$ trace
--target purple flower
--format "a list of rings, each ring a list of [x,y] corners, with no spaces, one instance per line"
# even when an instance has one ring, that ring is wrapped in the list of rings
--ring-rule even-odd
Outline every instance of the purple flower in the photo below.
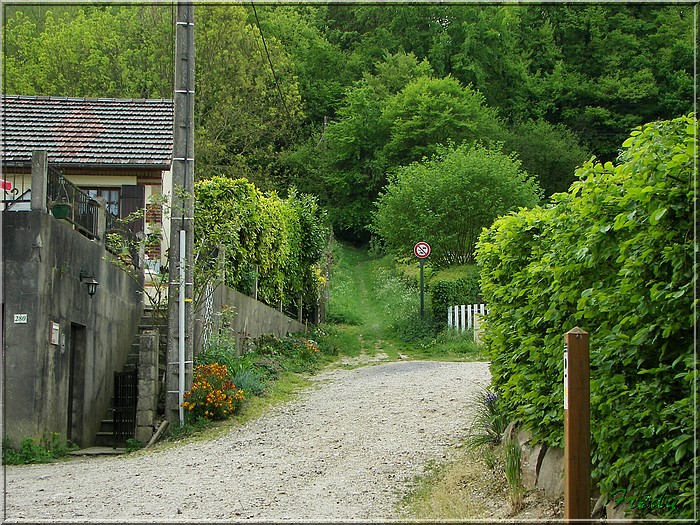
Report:
[[[488,406],[492,406],[496,401],[498,396],[494,393],[490,392],[487,391],[485,399],[485,404]]]

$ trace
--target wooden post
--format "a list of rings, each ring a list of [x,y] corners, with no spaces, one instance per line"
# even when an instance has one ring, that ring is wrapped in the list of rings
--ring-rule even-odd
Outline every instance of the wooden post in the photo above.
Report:
[[[564,443],[565,447],[564,468],[564,520],[591,519],[590,503],[590,376],[589,353],[589,334],[576,326],[565,334],[564,359]]]

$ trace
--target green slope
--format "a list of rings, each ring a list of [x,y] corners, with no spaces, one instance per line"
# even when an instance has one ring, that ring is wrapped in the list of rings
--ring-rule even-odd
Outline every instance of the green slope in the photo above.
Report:
[[[453,360],[481,360],[483,356],[480,349],[475,346],[470,334],[463,335],[450,332],[434,334],[429,317],[421,320],[419,310],[420,298],[418,289],[410,286],[398,277],[391,256],[373,257],[364,250],[339,243],[334,248],[334,261],[330,284],[330,300],[325,328],[327,342],[336,346],[340,353],[355,356],[362,354],[372,356],[380,352],[387,354],[392,359],[403,358]],[[429,309],[426,304],[426,317]]]

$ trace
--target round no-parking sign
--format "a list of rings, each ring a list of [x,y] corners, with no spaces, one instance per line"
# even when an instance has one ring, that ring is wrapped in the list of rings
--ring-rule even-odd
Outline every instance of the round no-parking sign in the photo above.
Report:
[[[414,253],[418,258],[422,259],[427,258],[430,254],[431,250],[430,245],[426,242],[421,241],[415,244],[414,249]]]

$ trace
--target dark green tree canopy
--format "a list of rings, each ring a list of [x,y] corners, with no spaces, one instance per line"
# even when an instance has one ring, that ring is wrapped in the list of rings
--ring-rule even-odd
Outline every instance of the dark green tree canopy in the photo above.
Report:
[[[539,180],[547,195],[568,188],[574,168],[593,156],[602,161],[615,161],[623,138],[640,123],[686,115],[693,108],[694,10],[688,4],[435,4],[332,4],[322,5],[198,4],[195,16],[197,62],[196,133],[197,177],[245,177],[264,189],[286,192],[291,185],[316,194],[328,206],[337,232],[354,241],[368,240],[369,211],[391,170],[429,155],[445,140],[503,142],[505,151],[517,153],[527,171]],[[173,82],[174,4],[83,5],[16,4],[4,6],[3,49],[3,90],[6,94],[130,98],[171,98]]]
[[[374,217],[373,229],[391,252],[400,257],[411,256],[413,247],[417,241],[427,241],[432,247],[430,262],[437,267],[473,263],[475,244],[482,229],[488,227],[499,216],[522,207],[532,207],[539,203],[541,191],[536,182],[522,169],[518,160],[495,149],[463,144],[457,147],[442,147],[428,160],[413,163],[396,170],[384,192],[379,197]]]

